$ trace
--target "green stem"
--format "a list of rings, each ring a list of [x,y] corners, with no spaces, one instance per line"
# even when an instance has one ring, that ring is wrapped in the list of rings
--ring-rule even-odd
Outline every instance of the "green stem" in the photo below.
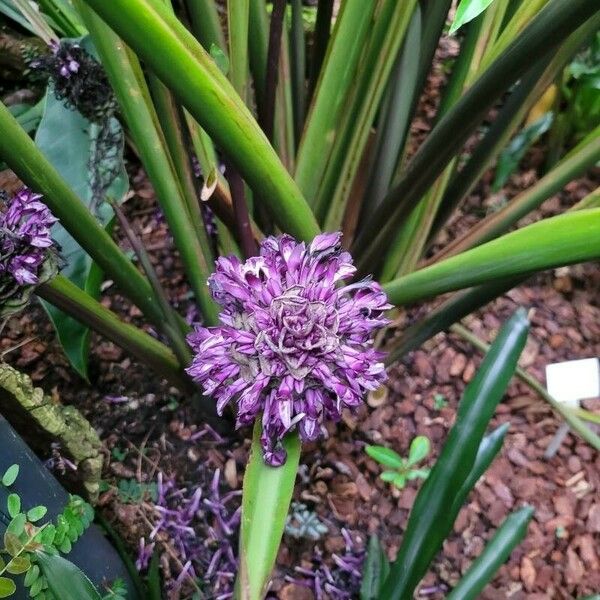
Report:
[[[171,229],[187,275],[203,315],[209,324],[216,324],[218,315],[218,309],[211,296],[206,282],[212,270],[210,258],[206,257],[188,212],[182,189],[176,176],[174,166],[166,147],[166,142],[145,81],[139,61],[131,51],[102,20],[78,0],[77,5],[90,32],[119,102],[123,116],[134,139],[143,164],[157,194],[161,206]]]
[[[536,379],[518,366],[514,374],[519,378],[549,404],[569,425],[572,429],[597,450],[600,450],[600,437],[590,430],[581,419],[579,414],[561,403],[555,400],[547,391]],[[450,330],[457,334],[485,354],[489,351],[490,346],[461,324],[457,323],[451,326]]]
[[[126,295],[137,305],[152,322],[159,325],[163,320],[162,310],[148,282],[119,248],[64,180],[38,149],[4,105],[0,103],[0,156],[23,182],[37,192],[43,194],[45,202],[64,227]]]
[[[208,53],[214,43],[223,53],[227,54],[227,46],[221,25],[216,2],[213,0],[185,0],[186,5],[191,19],[192,31]]]
[[[249,111],[213,60],[178,20],[164,7],[145,0],[84,0],[87,4],[112,26],[176,95],[182,103],[229,157],[252,188],[258,191],[271,211],[278,225],[296,238],[311,241],[319,231],[315,218],[299,190]]]
[[[150,366],[167,379],[174,385],[183,391],[189,391],[194,389],[171,350],[138,328],[123,322],[113,313],[65,278],[59,275],[49,282],[40,286],[36,290],[37,295],[79,321],[107,338],[133,355],[143,363]]]

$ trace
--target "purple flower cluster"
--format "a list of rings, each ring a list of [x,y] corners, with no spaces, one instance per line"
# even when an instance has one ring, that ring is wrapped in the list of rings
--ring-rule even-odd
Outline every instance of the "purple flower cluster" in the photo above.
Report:
[[[7,201],[3,207],[0,201],[0,315],[4,314],[4,309],[22,297],[24,290],[48,279],[55,271],[55,250],[50,231],[52,226],[57,220],[40,200],[41,196],[23,187],[19,192]]]
[[[69,78],[80,70],[80,63],[73,55],[70,48],[75,48],[79,49],[79,45],[75,44],[71,46],[54,42],[50,47],[52,53],[55,58],[55,66],[57,74],[64,78]]]
[[[324,420],[338,421],[344,408],[355,408],[361,404],[365,391],[376,389],[386,377],[381,353],[374,349],[372,337],[375,331],[388,323],[383,312],[391,308],[380,286],[369,279],[342,286],[355,272],[350,255],[341,249],[340,232],[318,235],[309,245],[297,242],[288,235],[267,238],[261,243],[260,255],[242,262],[235,257],[218,259],[215,273],[208,279],[212,296],[223,308],[220,326],[210,328],[198,327],[188,338],[196,356],[187,371],[203,388],[205,393],[215,397],[220,415],[228,403],[236,403],[238,427],[252,423],[262,411],[262,443],[265,461],[272,466],[281,466],[287,457],[280,441],[287,432],[297,429],[303,440],[313,440],[324,434]]]
[[[347,530],[342,529],[341,533],[344,538],[345,544],[344,555],[332,554],[334,564],[331,568],[324,562],[322,551],[317,547],[313,560],[313,568],[296,567],[295,571],[300,577],[287,576],[287,580],[301,586],[311,589],[316,599],[321,600],[327,597],[338,600],[350,600],[357,597],[362,579],[362,570],[365,557],[365,550],[354,541]]]
[[[232,596],[237,564],[235,553],[235,540],[240,520],[239,491],[232,491],[222,495],[220,489],[220,470],[215,470],[205,498],[201,486],[191,493],[185,488],[179,488],[173,480],[164,478],[160,472],[157,479],[157,499],[154,507],[156,516],[154,526],[147,539],[141,538],[136,565],[139,570],[147,569],[157,540],[165,542],[173,548],[182,566],[171,591],[179,589],[188,579],[202,586],[217,600],[226,600]]]

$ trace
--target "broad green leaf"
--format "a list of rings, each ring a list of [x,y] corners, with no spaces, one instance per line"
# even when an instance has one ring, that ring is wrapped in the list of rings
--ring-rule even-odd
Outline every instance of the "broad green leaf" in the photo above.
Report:
[[[12,486],[17,478],[19,473],[19,464],[12,464],[6,471],[2,477],[2,484],[7,487]]]
[[[6,532],[14,535],[19,536],[23,533],[26,521],[26,516],[24,513],[20,513],[14,516],[7,527]]]
[[[378,600],[380,590],[389,570],[389,563],[379,539],[376,535],[371,535],[368,546],[367,554],[363,568],[360,592],[360,600]]]
[[[288,513],[300,457],[300,440],[296,433],[285,436],[283,443],[287,453],[287,460],[283,466],[275,468],[265,464],[260,441],[261,432],[260,419],[255,424],[252,446],[243,485],[241,535],[240,540],[240,565],[236,586],[245,600],[262,600],[266,592],[283,533]]]
[[[400,474],[397,474],[393,481],[393,485],[400,489],[404,488],[406,484],[407,479],[407,475],[403,473],[398,473]]]
[[[93,584],[88,578],[76,565],[60,556],[41,552],[37,554],[37,560],[40,567],[41,571],[47,580],[49,588],[56,598],[63,600],[101,600],[101,596]]]
[[[27,517],[30,522],[35,522],[40,520],[46,515],[47,511],[47,507],[39,505],[41,506],[36,506],[27,511]]]
[[[21,500],[18,494],[10,493],[7,499],[7,507],[9,515],[12,518],[16,517],[20,513],[21,507]]]
[[[24,579],[24,585],[27,587],[31,587],[35,581],[39,578],[40,572],[39,566],[35,564],[28,571]]]
[[[70,186],[84,204],[95,213],[102,226],[110,230],[113,212],[109,205],[97,202],[90,184],[90,162],[97,154],[97,142],[101,125],[91,123],[77,112],[68,108],[48,90],[45,100],[44,114],[34,138],[37,146]],[[89,256],[59,222],[53,227],[53,237],[61,247],[61,254],[66,263],[62,271],[63,276],[95,298],[99,296],[102,273]],[[43,302],[45,308],[54,324],[62,346],[72,365],[81,376],[87,379],[90,332],[88,328],[48,303]],[[118,151],[114,157],[107,158],[99,165],[98,170],[119,173],[107,190],[106,194],[117,201],[121,200],[128,188],[128,182],[122,161],[122,151]],[[122,135],[119,123],[113,118],[107,126],[115,136]]]
[[[25,572],[31,567],[31,563],[29,559],[25,556],[18,556],[13,558],[6,566],[6,571],[11,574],[17,575]]]
[[[532,507],[526,506],[513,513],[505,520],[485,547],[481,554],[471,565],[463,577],[448,595],[445,600],[476,600],[485,586],[494,576],[499,568],[508,558],[513,549],[519,544],[526,534],[528,524],[532,517],[534,512]]]
[[[16,585],[13,580],[6,577],[0,577],[0,598],[6,598],[12,596],[16,591]]]
[[[408,465],[412,466],[426,458],[430,451],[430,442],[428,438],[424,436],[418,436],[413,439],[410,446],[408,460]]]
[[[381,446],[367,445],[365,448],[366,453],[372,458],[381,464],[392,469],[399,469],[404,467],[405,463],[404,459],[396,452],[392,449]]]
[[[434,264],[386,284],[384,288],[391,302],[397,305],[407,304],[446,292],[474,286],[483,283],[490,283],[533,273],[537,271],[600,258],[600,209],[590,209],[565,214],[540,221],[512,232],[465,252]]]
[[[488,8],[494,0],[462,0],[457,8],[454,20],[450,28],[450,33],[453,33],[463,25],[474,19]]]
[[[548,112],[532,123],[517,134],[503,151],[499,158],[494,181],[492,188],[492,192],[498,192],[504,185],[508,179],[515,171],[527,151],[550,127],[553,121],[553,113]]]
[[[435,465],[416,497],[397,557],[392,566],[379,600],[398,600],[412,597],[415,588],[425,573],[431,561],[440,548],[444,539],[451,530],[459,508],[469,490],[464,488],[466,481],[474,485],[471,475],[476,466],[481,466],[483,459],[479,460],[484,432],[516,368],[518,359],[526,342],[529,325],[524,310],[519,310],[504,326],[492,345],[476,375],[467,386],[457,412],[456,422],[449,434],[447,440]],[[488,446],[493,450],[497,446],[493,443]]]

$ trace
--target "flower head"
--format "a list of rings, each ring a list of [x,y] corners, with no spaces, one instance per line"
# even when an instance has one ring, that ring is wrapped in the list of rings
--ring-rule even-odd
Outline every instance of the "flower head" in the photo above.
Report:
[[[85,117],[93,122],[100,123],[115,113],[117,106],[117,102],[105,72],[101,65],[85,48],[74,42],[64,40],[51,44],[49,53],[41,57],[37,57],[30,61],[30,66],[39,73],[47,77],[52,81],[54,94],[57,99],[64,101],[66,105],[77,110]]]
[[[34,286],[47,280],[56,272],[56,255],[50,233],[51,227],[57,220],[40,200],[41,196],[26,188],[23,188],[7,202],[0,202],[0,317],[5,317],[17,311],[26,301]]]
[[[196,356],[187,372],[203,386],[204,392],[215,397],[220,415],[228,403],[235,403],[238,426],[249,424],[262,412],[264,461],[273,466],[283,465],[287,456],[280,441],[287,432],[297,429],[303,440],[314,440],[322,434],[324,420],[338,421],[344,408],[354,408],[360,405],[365,391],[376,389],[386,377],[381,354],[373,348],[372,333],[388,322],[382,313],[391,307],[380,285],[368,279],[345,286],[339,284],[354,274],[351,256],[340,248],[340,232],[318,235],[311,244],[298,243],[288,235],[267,238],[261,243],[260,254],[243,263],[235,257],[220,257],[209,284],[213,297],[223,308],[220,326],[210,328],[198,327],[188,338]]]

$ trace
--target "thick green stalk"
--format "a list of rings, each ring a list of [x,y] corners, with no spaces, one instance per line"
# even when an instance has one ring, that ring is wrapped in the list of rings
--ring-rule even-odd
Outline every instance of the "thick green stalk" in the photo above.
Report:
[[[530,188],[521,193],[504,207],[480,221],[462,236],[454,240],[431,259],[431,263],[442,260],[479,245],[495,238],[506,231],[523,217],[538,207],[546,200],[561,190],[566,184],[575,179],[597,163],[600,159],[600,126],[592,132],[566,157],[551,171],[539,180]]]
[[[447,292],[518,276],[523,276],[537,271],[600,258],[600,209],[590,209],[565,214],[534,223],[463,253],[417,271],[386,284],[384,288],[391,302],[397,305],[408,304]]]
[[[353,85],[357,67],[362,55],[365,40],[368,34],[375,5],[375,0],[348,0],[342,4],[330,42],[314,96],[307,117],[304,132],[299,146],[295,174],[295,179],[311,205],[316,202],[317,191],[323,177],[343,114],[344,105],[349,91]]]
[[[227,0],[228,24],[229,64],[229,76],[234,88],[243,101],[247,102],[248,66],[248,41],[249,19],[249,0]]]
[[[213,44],[219,48],[223,53],[227,54],[227,47],[215,0],[185,0],[191,21],[192,31],[205,50],[209,52]]]
[[[137,327],[120,321],[118,317],[67,279],[59,275],[49,282],[40,286],[36,290],[36,294],[45,300],[107,338],[133,355],[143,363],[153,368],[177,387],[183,391],[188,391],[194,387],[183,371],[175,356],[170,349]]]
[[[112,26],[176,95],[198,122],[218,144],[239,170],[252,188],[258,191],[281,228],[299,239],[312,240],[319,230],[315,219],[298,188],[280,161],[249,111],[213,60],[180,22],[164,7],[145,0],[86,0],[84,1]]]
[[[38,0],[38,3],[43,12],[52,18],[57,25],[61,28],[66,37],[79,37],[86,34],[86,30],[76,12],[67,0]]]
[[[325,229],[330,231],[340,229],[355,177],[359,167],[380,102],[388,83],[390,73],[398,55],[417,2],[413,0],[399,3],[393,0],[389,4],[390,12],[381,11],[373,29],[365,63],[359,74],[352,103],[346,113],[342,135],[338,136],[317,201],[317,217],[322,212],[321,207],[326,208]]]
[[[155,190],[172,232],[191,286],[207,323],[213,324],[217,322],[218,309],[210,294],[206,282],[212,270],[211,257],[204,254],[184,199],[158,118],[151,99],[139,62],[133,53],[99,17],[82,3],[78,2],[81,14],[89,30],[118,100],[124,118],[134,140],[144,167]]]
[[[599,10],[595,0],[552,0],[547,6],[512,43],[506,50],[475,82],[468,91],[437,125],[434,130],[410,162],[400,183],[390,192],[365,226],[354,246],[354,252],[359,255],[358,264],[360,274],[372,270],[400,223],[456,154],[487,113],[494,101],[528,69],[531,64],[543,56],[553,53],[568,35]]]
[[[498,529],[491,540],[487,543],[480,556],[476,558],[464,575],[446,598],[446,600],[476,600],[486,584],[490,582],[500,567],[508,558],[513,549],[522,541],[526,534],[528,525],[535,511],[532,507],[526,506],[512,513]]]
[[[5,106],[0,103],[0,156],[22,181],[35,191],[44,195],[44,201],[65,228],[127,296],[156,324],[160,324],[163,319],[162,310],[148,282],[115,243],[77,196],[37,148],[32,140],[21,128]]]
[[[571,408],[555,400],[537,380],[518,366],[514,374],[548,403],[561,418],[565,420],[576,433],[598,451],[600,451],[600,437],[591,430]],[[470,343],[476,348],[485,354],[489,351],[490,346],[465,327],[458,323],[451,326],[451,331],[455,333]]]
[[[265,464],[260,439],[262,429],[259,418],[255,423],[252,444],[243,484],[242,511],[239,570],[236,582],[235,600],[262,600],[267,592],[271,574],[284,530],[291,500],[300,457],[300,440],[297,433],[288,434],[282,442],[288,454],[285,464],[279,467],[271,467]]]

